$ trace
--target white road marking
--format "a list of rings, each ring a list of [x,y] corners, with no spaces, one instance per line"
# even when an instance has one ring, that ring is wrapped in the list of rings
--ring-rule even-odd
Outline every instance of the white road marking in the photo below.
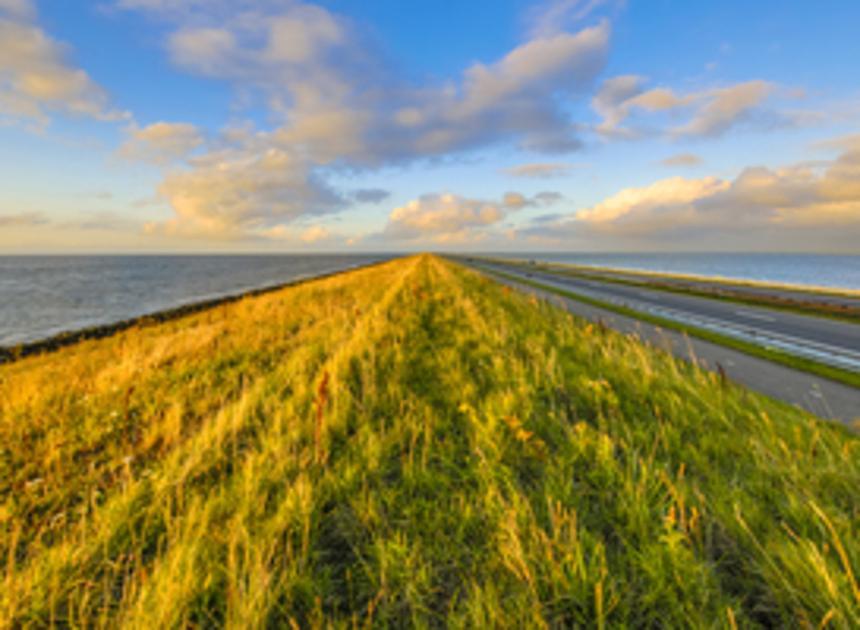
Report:
[[[734,314],[752,319],[769,322],[775,322],[776,320],[772,317],[759,313],[743,310],[736,310]]]

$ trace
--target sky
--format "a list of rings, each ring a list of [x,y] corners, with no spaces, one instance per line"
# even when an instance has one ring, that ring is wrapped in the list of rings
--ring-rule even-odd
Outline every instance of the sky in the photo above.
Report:
[[[724,0],[718,3],[672,0],[319,0],[0,0],[0,254],[38,253],[396,251],[759,251],[860,253],[860,37],[860,4],[854,0]]]

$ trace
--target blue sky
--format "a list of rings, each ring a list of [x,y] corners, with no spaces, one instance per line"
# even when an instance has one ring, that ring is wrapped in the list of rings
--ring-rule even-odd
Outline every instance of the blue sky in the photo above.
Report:
[[[654,251],[860,251],[860,89],[858,78],[860,4],[846,0],[702,3],[676,0],[500,0],[492,2],[231,0],[118,0],[68,1],[0,0],[0,252],[483,250]]]

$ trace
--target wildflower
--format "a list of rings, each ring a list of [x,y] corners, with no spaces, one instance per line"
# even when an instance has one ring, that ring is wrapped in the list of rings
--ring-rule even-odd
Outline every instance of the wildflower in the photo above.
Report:
[[[522,442],[527,442],[533,436],[533,432],[522,429],[518,429],[516,432],[516,439]]]
[[[27,490],[31,490],[39,487],[44,483],[44,479],[40,477],[37,477],[26,482],[25,486]]]
[[[521,421],[517,417],[513,416],[508,416],[502,419],[507,425],[510,429],[514,430],[518,429],[521,425]]]
[[[671,505],[669,511],[665,518],[666,526],[670,528],[674,527],[677,521],[675,510],[675,505]]]

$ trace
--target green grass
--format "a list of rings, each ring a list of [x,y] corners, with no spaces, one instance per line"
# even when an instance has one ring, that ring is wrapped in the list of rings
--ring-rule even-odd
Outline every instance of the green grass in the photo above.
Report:
[[[727,627],[856,627],[860,622],[858,524],[860,520],[860,437],[779,403],[721,383],[717,377],[435,257],[415,257],[325,279],[0,367],[0,550],[6,566],[0,601],[1,626],[202,627]]]
[[[656,290],[665,292],[719,300],[741,305],[763,307],[803,315],[810,315],[855,324],[860,323],[860,308],[832,304],[816,299],[817,295],[858,298],[854,295],[822,290],[807,290],[808,300],[768,294],[764,292],[755,293],[737,290],[737,287],[782,289],[787,288],[776,284],[771,287],[767,285],[735,283],[719,279],[710,280],[711,286],[684,284],[685,279],[656,273],[636,272],[616,272],[629,274],[622,277],[609,270],[601,273],[563,264],[541,263],[534,264],[514,259],[486,259],[526,270],[538,270],[559,275]],[[801,287],[788,287],[795,292],[805,292]]]
[[[588,304],[664,328],[676,331],[752,355],[854,387],[860,388],[860,374],[766,347],[761,346],[725,335],[688,325],[665,318],[583,295],[519,276],[493,270],[491,274],[525,285]]]

